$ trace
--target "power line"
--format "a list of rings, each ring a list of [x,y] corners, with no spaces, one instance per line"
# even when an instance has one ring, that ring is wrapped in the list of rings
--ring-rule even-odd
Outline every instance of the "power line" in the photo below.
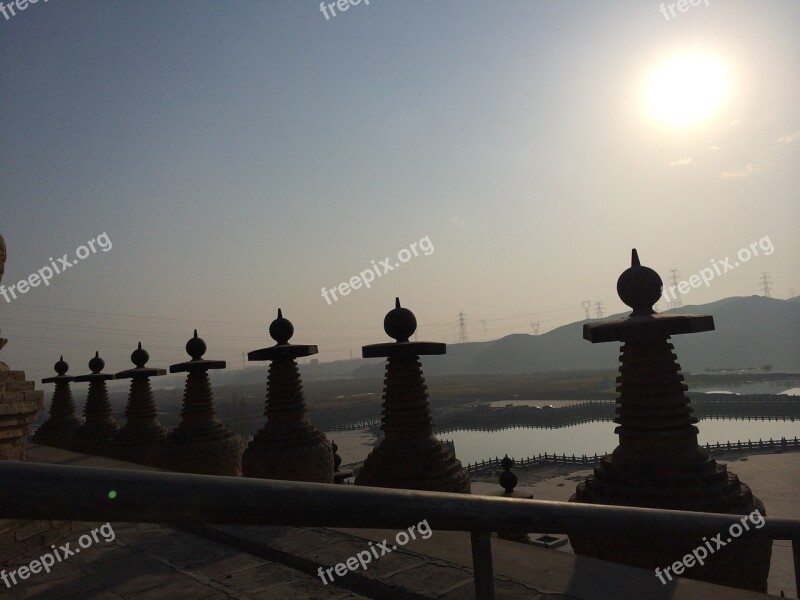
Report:
[[[586,301],[582,301],[582,305],[585,312],[586,318],[588,320],[592,318],[590,316],[591,300],[584,300]]]
[[[772,280],[769,276],[767,272],[763,272],[761,280],[762,284],[763,295],[768,298],[771,297],[769,285],[772,283]]]
[[[459,312],[458,317],[459,315],[459,322],[458,320],[459,328],[458,343],[467,343],[468,339],[464,317],[463,312]]]

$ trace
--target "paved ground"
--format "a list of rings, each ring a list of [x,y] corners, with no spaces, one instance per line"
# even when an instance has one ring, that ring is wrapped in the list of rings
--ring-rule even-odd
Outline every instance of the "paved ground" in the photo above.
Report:
[[[330,568],[366,549],[369,543],[393,538],[395,531],[352,529],[208,526],[192,532],[164,526],[112,523],[115,537],[110,543],[102,539],[54,566],[50,574],[37,573],[7,591],[0,586],[0,597],[50,600],[96,598],[104,599],[221,598],[309,599],[470,600],[474,597],[471,553],[468,533],[436,531],[427,539],[418,538],[373,562],[366,570],[358,569],[325,585],[316,574],[319,567]],[[767,596],[683,579],[663,587],[651,572],[493,538],[492,543],[497,599],[509,600],[753,600]],[[759,492],[772,516],[787,516],[798,507],[796,470],[788,475],[785,470],[795,468],[800,454],[753,457],[736,465],[736,471]],[[31,445],[31,457],[45,462],[90,466],[143,467]],[[520,475],[538,499],[555,493],[563,500],[577,475],[540,478],[531,471]],[[71,542],[74,549],[79,537],[101,524],[77,523],[61,544]],[[785,499],[771,503],[771,490],[786,484]],[[32,556],[16,563],[16,567],[38,557]],[[499,489],[493,483],[487,489]]]
[[[781,454],[763,454],[744,456],[718,457],[717,462],[728,465],[728,470],[739,476],[740,480],[750,486],[756,496],[764,502],[768,517],[800,518],[800,452],[788,452]],[[541,469],[514,471],[518,474],[519,483],[515,491],[532,494],[535,499],[559,501],[567,501],[578,483],[593,471],[589,469],[574,471],[575,467],[567,465],[549,465]],[[794,581],[791,542],[783,540],[774,541],[769,582],[769,593],[779,595],[783,591],[787,597],[798,598]],[[495,478],[481,478],[472,482],[473,493],[494,493],[500,488]],[[573,552],[568,543],[557,550]]]
[[[270,562],[193,534],[155,525],[143,524],[113,524],[116,539],[107,543],[103,540],[53,567],[50,573],[32,574],[28,580],[12,588],[8,597],[15,600],[58,600],[70,598],[129,599],[187,598],[202,599],[292,598],[338,600],[367,598],[332,585],[323,585],[319,579],[278,563]],[[76,524],[75,535],[63,542],[72,541],[71,549],[77,545],[77,538],[98,525],[86,523],[84,529]]]

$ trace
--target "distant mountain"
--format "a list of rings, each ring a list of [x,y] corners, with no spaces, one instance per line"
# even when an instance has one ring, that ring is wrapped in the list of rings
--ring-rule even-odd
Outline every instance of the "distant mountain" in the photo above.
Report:
[[[686,306],[664,312],[675,314],[711,314],[714,318],[716,331],[675,336],[671,339],[683,371],[701,372],[707,368],[714,369],[759,367],[768,364],[776,371],[800,372],[800,302],[752,296],[727,298],[710,304]],[[615,368],[618,364],[619,343],[592,344],[584,340],[582,331],[584,323],[598,320],[585,320],[562,326],[542,335],[514,334],[495,341],[449,345],[445,356],[430,356],[422,358],[426,376],[434,376],[464,374],[517,374],[550,371]],[[374,377],[382,371],[382,365],[365,365],[356,370],[356,377]],[[619,318],[629,313],[623,313],[608,318]]]
[[[676,314],[711,314],[714,318],[716,331],[694,334],[680,335],[672,338],[682,368],[687,371],[698,372],[708,369],[759,367],[768,363],[775,371],[800,372],[800,303],[757,296],[729,298],[705,305],[686,306],[666,312]],[[582,339],[583,322],[566,325],[539,336],[521,334],[508,336],[493,343],[466,364],[445,366],[444,356],[426,362],[426,373],[432,375],[456,369],[460,372],[483,373],[516,373],[555,370],[608,368],[616,365],[618,361],[619,343],[592,344]]]
[[[677,314],[708,314],[713,316],[716,329],[711,332],[681,335],[671,338],[683,370],[698,373],[706,369],[749,368],[770,365],[774,371],[800,373],[800,296],[789,300],[752,296],[729,298],[703,305],[691,305],[665,312]],[[584,323],[598,320],[586,320],[565,325],[541,335],[513,334],[494,341],[454,344],[448,344],[446,355],[422,357],[425,376],[469,374],[515,374],[586,369],[612,369],[618,367],[619,343],[592,344],[584,340],[582,332]],[[357,360],[326,363],[302,364],[300,369],[304,379],[330,379],[342,377],[373,378],[384,376],[384,360]],[[264,381],[264,370],[248,369],[242,372],[255,380]],[[607,318],[621,318],[629,313],[624,313]],[[233,380],[236,372],[226,374]]]

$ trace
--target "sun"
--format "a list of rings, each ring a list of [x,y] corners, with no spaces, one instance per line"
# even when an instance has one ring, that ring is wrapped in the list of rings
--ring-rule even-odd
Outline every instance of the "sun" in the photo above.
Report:
[[[710,117],[721,106],[727,95],[728,87],[726,72],[719,62],[709,57],[695,54],[685,54],[672,59],[662,64],[652,73],[646,88],[646,105],[651,116],[657,120],[670,125],[681,126],[696,124]]]

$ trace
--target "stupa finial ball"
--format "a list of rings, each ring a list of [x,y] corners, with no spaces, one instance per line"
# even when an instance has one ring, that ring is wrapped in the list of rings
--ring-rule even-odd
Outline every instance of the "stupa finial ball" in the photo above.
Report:
[[[186,351],[193,360],[200,360],[207,350],[207,346],[203,339],[199,338],[195,328],[193,337],[186,343]]]
[[[294,330],[292,323],[287,319],[283,318],[281,309],[279,307],[277,318],[270,324],[269,331],[270,336],[280,345],[288,344],[291,337],[293,336]]]
[[[54,366],[54,369],[59,376],[63,376],[69,370],[69,366],[63,359],[63,354]]]
[[[103,359],[99,357],[99,351],[96,351],[95,357],[90,360],[88,365],[90,369],[93,374],[97,374],[101,372],[105,366],[105,363]]]
[[[131,360],[134,365],[138,368],[144,368],[149,359],[149,353],[142,348],[141,342],[139,342],[137,348],[131,355]]]
[[[657,272],[650,268],[641,265],[639,259],[637,250],[633,248],[632,253],[631,267],[625,270],[620,276],[617,282],[617,291],[620,298],[624,303],[633,309],[633,316],[654,314],[653,306],[661,297],[663,282]]]
[[[417,323],[415,316],[411,310],[400,307],[399,298],[396,298],[396,303],[395,308],[388,312],[384,320],[384,329],[387,334],[398,342],[408,342],[411,335],[416,331]]]

